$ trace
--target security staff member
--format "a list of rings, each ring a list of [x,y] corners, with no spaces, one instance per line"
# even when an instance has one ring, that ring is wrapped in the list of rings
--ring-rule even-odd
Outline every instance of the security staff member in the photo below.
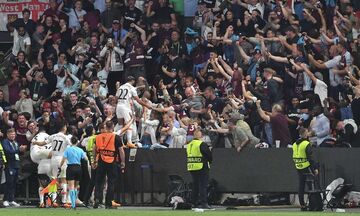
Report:
[[[5,167],[6,162],[7,162],[5,154],[3,150],[3,148],[1,142],[0,143],[0,182],[2,178],[2,171]]]
[[[0,171],[4,168],[7,161],[6,158],[1,142],[0,143]],[[2,172],[0,172],[0,178],[1,180],[1,176]]]
[[[15,207],[19,207],[20,205],[14,201],[15,197],[16,188],[16,184],[18,176],[18,171],[20,167],[19,148],[18,143],[15,141],[16,137],[16,132],[14,128],[12,128],[7,130],[7,139],[5,139],[2,143],[3,150],[5,154],[6,158],[5,171],[6,181],[5,188],[4,201],[3,203],[4,207],[14,206]]]
[[[202,142],[202,133],[199,129],[194,132],[194,138],[187,146],[187,169],[190,173],[192,177],[193,181],[192,201],[193,207],[197,207],[199,203],[203,209],[208,209],[212,208],[208,205],[207,198],[207,189],[209,178],[209,169],[212,162],[212,154],[206,143]]]
[[[103,191],[102,184],[106,175],[107,179],[107,189],[105,201],[105,208],[113,208],[112,203],[114,195],[114,183],[116,176],[116,157],[119,155],[121,159],[121,166],[123,170],[125,167],[125,154],[122,147],[123,144],[120,136],[113,133],[114,131],[114,125],[112,121],[108,121],[105,125],[106,131],[96,136],[95,141],[94,155],[95,161],[94,159],[92,167],[96,169],[95,199],[95,201],[93,208],[98,208],[100,203]],[[120,135],[122,134],[131,126],[133,119],[129,123],[122,128],[120,132]]]
[[[297,170],[299,181],[299,187],[298,191],[299,201],[301,206],[301,210],[305,211],[306,209],[307,211],[306,206],[304,200],[304,193],[305,189],[306,177],[311,173],[314,177],[318,175],[318,169],[315,168],[314,163],[312,159],[312,150],[310,142],[308,141],[309,133],[308,129],[304,128],[299,129],[299,134],[300,138],[294,143],[292,147],[293,151],[293,160],[295,164],[295,166]]]
[[[96,139],[95,131],[93,126],[88,126],[85,130],[85,132],[87,137],[82,140],[82,146],[85,147],[89,161],[90,165],[93,165],[94,157],[93,153],[95,145],[95,137]],[[91,166],[91,169],[90,180],[88,183],[84,197],[83,203],[84,201],[85,206],[88,206],[90,197],[95,186],[96,174],[96,170],[95,168]],[[100,123],[99,126],[100,133],[106,132],[105,131],[105,127],[104,123]]]

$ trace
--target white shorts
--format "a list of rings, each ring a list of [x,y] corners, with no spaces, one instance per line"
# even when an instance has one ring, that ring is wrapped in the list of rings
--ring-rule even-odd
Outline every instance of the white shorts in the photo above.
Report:
[[[38,167],[38,174],[44,174],[50,177],[52,176],[51,161],[50,159],[42,159],[39,164]]]
[[[39,164],[41,160],[42,153],[40,147],[36,146],[32,146],[30,150],[30,157],[33,162],[37,164]]]
[[[66,178],[66,171],[67,165],[65,162],[61,168],[60,174],[57,172],[59,172],[59,168],[62,158],[63,157],[55,156],[51,158],[51,174],[53,178]]]
[[[125,122],[124,124],[125,124],[131,120],[131,117],[132,111],[127,105],[123,104],[118,104],[116,108],[116,115],[118,119],[121,118],[123,118]]]

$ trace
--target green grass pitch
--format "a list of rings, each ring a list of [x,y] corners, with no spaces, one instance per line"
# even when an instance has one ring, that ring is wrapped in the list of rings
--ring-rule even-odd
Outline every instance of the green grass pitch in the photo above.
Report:
[[[346,213],[324,212],[291,212],[273,211],[271,210],[267,212],[257,211],[246,211],[242,210],[234,211],[218,210],[199,213],[192,211],[179,210],[175,211],[169,210],[129,210],[123,209],[111,210],[99,209],[95,210],[91,209],[79,209],[75,210],[63,209],[48,209],[26,208],[19,208],[17,209],[14,208],[10,209],[0,209],[0,215],[3,216],[57,216],[65,216],[70,215],[75,216],[109,216],[113,215],[126,216],[189,216],[195,215],[222,216],[285,216],[318,216],[347,215],[360,215],[360,213]]]

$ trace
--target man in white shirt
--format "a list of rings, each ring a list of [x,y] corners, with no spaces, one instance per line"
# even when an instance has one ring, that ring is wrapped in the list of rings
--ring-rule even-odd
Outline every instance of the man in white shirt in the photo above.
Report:
[[[319,146],[327,139],[330,137],[330,120],[325,116],[323,112],[323,108],[319,106],[315,106],[313,109],[313,118],[311,121],[310,126],[312,133],[312,137],[316,138],[316,145]]]
[[[30,52],[31,42],[31,40],[28,34],[23,26],[21,26],[17,29],[14,29],[13,35],[14,41],[13,39],[13,44],[12,53],[14,57],[16,57],[19,51],[24,51],[28,56]]]
[[[301,66],[304,70],[304,71],[310,78],[315,85],[314,89],[314,93],[318,95],[320,99],[322,106],[324,106],[324,101],[328,96],[328,87],[326,83],[324,82],[323,81],[323,75],[319,72],[317,72],[314,74],[309,70],[307,65],[305,64],[301,64]]]
[[[135,87],[134,86],[135,82],[135,78],[131,76],[129,76],[128,78],[127,76],[127,81],[125,84],[121,85],[117,91],[116,95],[118,98],[118,103],[116,109],[116,115],[118,120],[118,124],[115,129],[119,129],[120,124],[122,126],[126,125],[129,121],[131,121],[133,114],[134,116],[133,103],[133,99],[141,105],[151,109],[151,106],[146,103],[139,98]],[[127,130],[126,132],[127,142],[127,146],[131,148],[133,148],[137,146],[132,143],[132,137],[133,133],[137,133],[136,126],[134,122],[131,130]]]
[[[98,77],[94,77],[92,80],[92,84],[87,87],[88,92],[90,97],[97,98],[95,97],[100,97],[101,100],[105,99],[107,95],[108,91],[108,90],[101,85],[100,84],[100,79]]]
[[[81,24],[80,23],[84,21],[84,15],[86,15],[86,11],[82,9],[82,1],[80,0],[76,0],[74,4],[74,8],[71,9],[69,13],[66,14],[69,16],[69,27],[73,29],[79,30],[81,28]]]
[[[343,44],[339,43],[340,44],[333,45],[330,47],[329,52],[332,57],[333,55],[333,58],[323,63],[315,60],[312,55],[309,55],[309,60],[312,65],[318,68],[323,69],[329,69],[329,79],[330,81],[329,96],[335,99],[339,97],[340,90],[339,88],[343,81],[343,76],[341,75],[346,75],[347,71],[345,70],[346,66],[348,66],[352,64],[352,60],[351,55],[346,49]]]
[[[110,62],[109,64],[110,68],[111,68],[107,78],[107,82],[108,90],[110,95],[114,95],[116,91],[116,82],[119,81],[121,82],[122,80],[124,68],[124,64],[122,58],[122,57],[125,53],[125,50],[120,48],[116,46],[114,40],[111,38],[109,38],[105,47],[101,50],[100,55],[100,57],[104,58],[104,56],[107,62],[108,58],[107,60],[108,57]]]

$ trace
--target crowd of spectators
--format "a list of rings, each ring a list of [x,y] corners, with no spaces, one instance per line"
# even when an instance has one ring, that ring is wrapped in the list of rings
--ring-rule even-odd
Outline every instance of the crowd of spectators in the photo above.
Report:
[[[134,135],[132,142],[143,148],[182,148],[192,138],[194,130],[200,127],[206,135],[205,141],[214,148],[234,148],[238,151],[245,148],[286,147],[298,139],[298,129],[304,127],[310,129],[312,145],[320,147],[356,147],[360,145],[358,127],[360,123],[360,44],[360,2],[353,0],[295,0],[291,1],[271,0],[201,0],[193,4],[197,9],[190,22],[183,14],[184,2],[175,0],[125,0],[49,0],[49,7],[36,22],[31,19],[31,12],[25,9],[20,17],[6,26],[14,39],[9,65],[5,71],[9,74],[2,81],[0,93],[0,140],[5,138],[7,129],[15,127],[22,155],[30,150],[30,141],[37,132],[37,125],[42,125],[48,134],[57,133],[59,122],[66,122],[69,126],[69,133],[81,140],[92,134],[91,127],[98,131],[99,125],[107,121],[118,123],[115,112],[117,101],[116,91],[130,75],[136,79],[135,87],[141,100],[151,104],[151,109],[142,106],[134,100],[134,117],[138,130]]]

